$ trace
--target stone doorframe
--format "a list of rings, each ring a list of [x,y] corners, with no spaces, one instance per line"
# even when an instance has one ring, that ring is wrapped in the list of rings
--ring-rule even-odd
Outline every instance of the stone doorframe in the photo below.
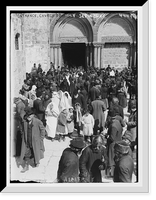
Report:
[[[57,69],[57,66],[62,66],[63,64],[62,52],[61,47],[61,43],[85,43],[86,45],[86,66],[95,64],[94,63],[93,60],[94,59],[93,56],[94,55],[93,50],[93,30],[92,25],[89,18],[78,18],[70,17],[65,14],[59,16],[56,21],[52,23],[50,29],[50,53],[51,63],[52,61]],[[83,31],[81,32],[86,34],[82,35],[83,36],[77,36],[73,35],[69,37],[67,36],[63,37],[59,37],[60,34],[58,34],[62,31],[66,24],[67,24],[72,21],[74,23],[75,21],[75,27],[78,23],[81,31],[81,28]]]

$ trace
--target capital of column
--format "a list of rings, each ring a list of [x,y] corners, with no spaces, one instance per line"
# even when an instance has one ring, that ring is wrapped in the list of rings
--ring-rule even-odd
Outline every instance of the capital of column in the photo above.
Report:
[[[102,47],[103,45],[103,43],[99,42],[93,42],[94,47]]]
[[[61,43],[50,43],[50,48],[60,48],[61,47]]]

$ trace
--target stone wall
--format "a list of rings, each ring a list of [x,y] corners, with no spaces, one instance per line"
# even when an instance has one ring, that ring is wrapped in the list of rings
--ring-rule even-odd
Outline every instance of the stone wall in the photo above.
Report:
[[[41,13],[30,13],[32,14],[26,13],[28,14],[24,14],[24,43],[25,47],[26,67],[26,71],[29,72],[30,72],[32,67],[35,62],[37,64],[35,65],[41,64],[42,69],[47,71],[50,65],[50,60],[49,41],[49,35],[50,37],[49,30],[49,23],[47,14]]]
[[[10,44],[11,49],[10,66],[10,81],[11,91],[10,91],[12,96],[18,96],[19,92],[23,83],[23,81],[25,78],[26,71],[25,62],[25,55],[23,45],[23,18],[21,15],[11,14],[11,39]],[[16,39],[15,40],[17,34],[18,36],[18,50],[15,43]]]

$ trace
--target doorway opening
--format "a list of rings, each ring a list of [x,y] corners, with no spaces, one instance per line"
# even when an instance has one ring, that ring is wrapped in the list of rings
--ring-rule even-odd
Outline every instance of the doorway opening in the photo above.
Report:
[[[77,68],[81,66],[85,69],[86,65],[86,47],[85,43],[61,43],[62,54],[63,56],[63,60],[65,67],[67,64],[69,68],[75,67]]]

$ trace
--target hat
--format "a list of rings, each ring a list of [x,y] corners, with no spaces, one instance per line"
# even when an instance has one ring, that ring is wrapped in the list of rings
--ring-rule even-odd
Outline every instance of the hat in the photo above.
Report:
[[[34,113],[31,107],[26,107],[25,112],[26,112],[25,117],[28,117],[30,115],[34,114]]]
[[[81,138],[74,138],[74,139],[70,141],[70,146],[71,146],[78,149],[83,149],[85,147],[85,143],[83,139]]]
[[[130,148],[128,144],[124,141],[118,141],[120,142],[116,142],[114,146],[114,150],[115,150],[120,153],[123,154],[127,154],[129,152],[129,148]]]
[[[131,132],[126,130],[123,136],[121,137],[124,139],[128,139],[131,143],[132,141],[132,136]]]

